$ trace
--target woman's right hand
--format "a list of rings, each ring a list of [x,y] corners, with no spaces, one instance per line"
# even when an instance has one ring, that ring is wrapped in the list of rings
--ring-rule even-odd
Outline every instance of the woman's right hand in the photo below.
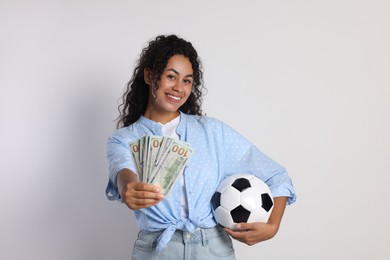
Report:
[[[131,210],[136,210],[153,206],[157,204],[164,199],[164,195],[160,193],[161,189],[158,185],[143,183],[144,182],[129,181],[124,185],[122,193],[122,200]]]

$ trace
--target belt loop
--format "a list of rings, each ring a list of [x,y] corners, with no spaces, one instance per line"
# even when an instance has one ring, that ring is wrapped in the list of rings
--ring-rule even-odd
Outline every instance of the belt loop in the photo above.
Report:
[[[200,229],[202,238],[202,243],[203,247],[207,247],[207,239],[205,230],[202,228]]]

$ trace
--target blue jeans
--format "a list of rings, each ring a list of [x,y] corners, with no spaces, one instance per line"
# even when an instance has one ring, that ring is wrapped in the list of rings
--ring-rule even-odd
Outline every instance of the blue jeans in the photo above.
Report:
[[[162,232],[147,232],[143,231],[139,232],[137,240],[135,242],[132,255],[132,259],[139,260],[167,259],[168,260],[194,260],[203,259],[207,260],[220,259],[236,260],[231,238],[220,226],[216,226],[216,227],[204,229],[200,228],[192,232],[176,230],[170,242],[163,249],[159,256],[155,251],[158,238]]]

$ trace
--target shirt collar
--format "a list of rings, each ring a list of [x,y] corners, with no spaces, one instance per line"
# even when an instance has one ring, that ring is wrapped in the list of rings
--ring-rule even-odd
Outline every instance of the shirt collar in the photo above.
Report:
[[[161,124],[158,123],[141,115],[141,116],[138,121],[138,123],[144,126],[148,129],[152,130],[154,132],[158,133],[162,132],[162,128]]]
[[[161,124],[156,122],[141,115],[141,116],[138,121],[141,125],[143,125],[147,128],[153,131],[153,132],[162,134],[162,126]],[[180,120],[177,127],[177,133],[180,137],[180,139],[182,139],[182,135],[185,131],[185,128],[187,120],[188,115],[180,111],[179,110],[180,113],[179,118]],[[175,120],[174,118],[173,120],[167,123],[168,124]]]
[[[181,140],[186,141],[186,139],[185,132],[187,123],[188,115],[180,111],[179,110],[180,114],[180,121],[177,127],[176,131],[178,135],[179,135]]]

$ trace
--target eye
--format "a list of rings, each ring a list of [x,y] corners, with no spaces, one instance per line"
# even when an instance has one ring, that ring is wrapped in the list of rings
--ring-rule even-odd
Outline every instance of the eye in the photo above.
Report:
[[[168,78],[167,79],[171,80],[175,80],[177,78],[173,75],[169,74],[165,76]]]
[[[193,85],[192,84],[192,80],[188,79],[186,79],[183,81],[187,84]]]

